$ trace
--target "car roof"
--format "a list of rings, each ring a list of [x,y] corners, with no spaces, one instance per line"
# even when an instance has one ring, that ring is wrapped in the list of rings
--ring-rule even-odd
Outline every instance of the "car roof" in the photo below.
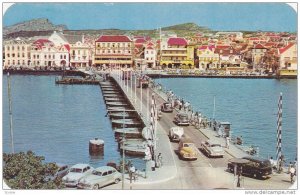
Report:
[[[185,116],[189,116],[185,113],[178,113],[177,115]]]
[[[114,170],[116,169],[110,166],[102,166],[97,168],[94,170],[101,172],[112,170]]]
[[[258,162],[262,162],[267,161],[267,159],[259,158],[261,157],[250,156],[246,156],[242,158],[245,159],[252,161]]]
[[[74,165],[70,168],[78,168],[82,169],[88,166],[91,166],[88,164],[78,164]]]
[[[220,122],[221,125],[226,125],[226,124],[230,125],[232,123],[228,122]]]

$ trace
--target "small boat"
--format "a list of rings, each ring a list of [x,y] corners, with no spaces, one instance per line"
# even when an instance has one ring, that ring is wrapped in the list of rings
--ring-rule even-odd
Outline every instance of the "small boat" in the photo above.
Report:
[[[111,101],[105,103],[107,104],[105,105],[113,107],[118,106],[128,106],[128,103],[118,102],[109,102]]]
[[[108,113],[109,117],[113,119],[124,119],[122,118],[129,119],[133,119],[137,117],[133,115],[135,114],[131,114],[127,112],[123,113],[125,112],[112,112]]]
[[[107,97],[106,96],[105,101],[116,102],[122,102],[126,100],[123,98],[115,98]]]
[[[107,97],[112,98],[116,98],[120,96],[120,94],[104,94],[103,92],[103,97],[106,98]]]
[[[148,145],[149,145],[147,141],[138,141],[135,140],[131,141],[125,141],[124,144],[120,144],[120,151],[122,152],[124,148],[124,150],[125,154],[133,156],[143,156],[144,158],[145,154],[146,154],[150,153],[150,149]]]
[[[121,93],[118,91],[102,91],[103,94],[115,94],[119,95]]]
[[[108,106],[107,109],[107,111],[121,111],[128,110],[128,107],[130,106]]]
[[[116,137],[122,137],[124,134],[125,138],[140,138],[142,137],[141,133],[141,129],[137,128],[117,128],[119,129],[114,129],[114,130]]]
[[[131,119],[114,119],[111,121],[113,126],[118,127],[141,127],[142,125],[142,123],[138,121]]]

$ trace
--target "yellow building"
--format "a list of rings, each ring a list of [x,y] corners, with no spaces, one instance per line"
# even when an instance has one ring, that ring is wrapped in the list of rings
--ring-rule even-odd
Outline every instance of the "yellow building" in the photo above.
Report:
[[[297,74],[297,60],[298,62],[297,53],[297,46],[295,43],[291,43],[286,46],[282,48],[279,49],[279,60],[280,66],[278,71],[277,74],[281,76],[296,76]]]
[[[169,68],[173,68],[190,69],[194,68],[194,46],[192,45],[188,45],[187,41],[183,38],[173,37],[168,39],[167,44],[162,44],[164,47],[161,48],[161,54],[160,65],[164,68],[168,67]]]
[[[129,37],[122,35],[103,35],[95,42],[95,46],[94,63],[96,66],[100,66],[104,68],[110,67],[111,68],[117,68],[118,66],[125,67],[132,67],[133,63],[133,42]]]
[[[197,49],[197,55],[199,59],[199,69],[201,70],[212,69],[216,69],[218,68],[219,60],[219,55],[213,51],[215,51],[215,46],[211,45],[203,45]]]

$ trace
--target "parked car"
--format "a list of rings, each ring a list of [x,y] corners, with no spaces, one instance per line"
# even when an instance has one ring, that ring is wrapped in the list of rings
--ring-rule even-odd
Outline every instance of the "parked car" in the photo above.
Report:
[[[188,115],[185,113],[179,113],[175,116],[174,121],[174,123],[179,126],[189,126],[189,124]]]
[[[175,126],[177,127],[172,127],[170,128],[168,136],[169,136],[171,142],[175,141],[179,142],[182,137],[184,133],[184,131],[182,127],[179,127]]]
[[[61,164],[58,163],[56,164],[58,168],[56,173],[52,176],[47,176],[45,180],[48,181],[55,180],[57,178],[63,178],[68,172],[70,167],[69,165]]]
[[[161,106],[161,111],[164,112],[172,113],[173,112],[173,108],[171,103],[163,103]]]
[[[196,148],[194,144],[190,139],[186,138],[182,138],[179,143],[178,154],[180,159],[191,160],[197,160],[197,153]]]
[[[73,166],[72,166],[69,171],[67,175],[65,175],[62,179],[66,186],[69,187],[76,187],[80,179],[85,176],[91,173],[95,169],[90,166],[91,165],[85,164],[77,164]]]
[[[272,166],[269,160],[251,156],[246,156],[248,157],[244,157],[241,159],[245,159],[249,161],[250,162],[242,165],[242,174],[243,175],[255,178],[269,178],[272,173]],[[228,169],[230,172],[234,172],[234,164],[230,162],[228,164]]]
[[[116,184],[120,182],[118,181],[121,181],[122,176],[114,167],[108,166],[102,166],[93,170],[91,174],[84,176],[86,177],[81,178],[77,187],[81,189],[98,189],[109,184],[116,183]]]
[[[212,143],[210,140],[208,140],[201,143],[201,149],[210,157],[223,157],[224,155],[224,151],[221,145],[219,144]]]

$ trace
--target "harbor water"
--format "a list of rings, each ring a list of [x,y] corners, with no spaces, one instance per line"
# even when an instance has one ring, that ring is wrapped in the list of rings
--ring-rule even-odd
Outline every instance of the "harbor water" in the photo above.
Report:
[[[118,145],[115,139],[109,118],[105,117],[106,111],[100,87],[96,85],[55,85],[55,76],[33,76],[11,75],[11,87],[13,118],[14,144],[16,152],[32,150],[35,154],[44,156],[46,162],[54,162],[72,165],[78,163],[88,163],[95,167],[106,165],[107,162],[113,161],[118,164],[121,160],[121,156],[118,150]],[[7,86],[7,76],[3,74],[3,152],[11,152],[10,146],[9,119],[9,110]],[[93,157],[89,155],[89,140],[96,138],[104,140],[104,157]],[[138,169],[144,169],[145,167],[143,159],[126,157],[126,160],[131,160]]]
[[[215,98],[215,119],[218,121],[227,121],[232,124],[231,129],[234,136],[243,136],[244,145],[253,145],[259,147],[259,155],[266,158],[271,156],[276,157],[277,131],[277,123],[278,101],[281,91],[283,94],[282,145],[282,151],[287,163],[295,159],[297,152],[297,139],[298,135],[297,126],[297,79],[284,79],[280,80],[270,79],[233,79],[211,78],[160,78],[155,80],[168,90],[172,90],[174,94],[185,100],[191,102],[193,111],[199,111],[207,117],[212,119],[214,110],[214,96]]]

